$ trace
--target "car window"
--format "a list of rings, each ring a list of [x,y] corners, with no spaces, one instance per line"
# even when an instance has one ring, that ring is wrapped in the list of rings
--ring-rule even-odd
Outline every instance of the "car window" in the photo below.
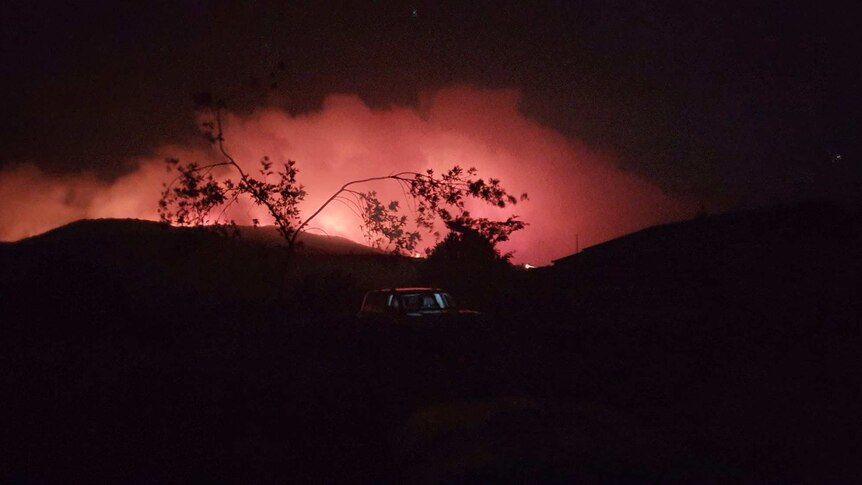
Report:
[[[454,298],[447,291],[426,289],[385,289],[367,292],[364,298],[360,312],[367,315],[378,314],[429,313],[433,314],[446,313],[456,310],[458,307]]]
[[[421,295],[413,293],[415,294],[406,294],[402,295],[402,300],[404,304],[405,309],[410,310],[417,310],[421,308]]]
[[[438,310],[444,307],[438,302],[438,301],[434,293],[410,293],[402,295],[402,300],[406,309],[409,311],[426,310]]]
[[[451,307],[450,303],[447,301],[445,293],[434,293],[434,296],[439,307],[443,309],[447,309]]]

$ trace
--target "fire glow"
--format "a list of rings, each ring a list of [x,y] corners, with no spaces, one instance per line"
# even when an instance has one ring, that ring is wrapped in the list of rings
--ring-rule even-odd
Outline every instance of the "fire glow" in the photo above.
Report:
[[[579,235],[581,246],[595,244],[643,227],[690,216],[695,208],[693,202],[669,197],[653,184],[613,166],[613,158],[527,118],[519,110],[520,94],[514,90],[484,90],[455,86],[422,96],[418,109],[394,106],[383,110],[372,109],[353,95],[330,95],[320,111],[295,116],[276,108],[261,109],[249,115],[226,114],[225,121],[226,147],[246,171],[257,172],[259,160],[265,155],[275,162],[297,160],[298,178],[309,193],[302,207],[307,216],[347,181],[402,171],[443,171],[455,165],[478,168],[480,177],[497,177],[511,193],[528,193],[531,200],[503,210],[477,206],[470,209],[479,215],[503,217],[514,212],[530,225],[502,246],[502,251],[515,251],[514,262],[544,264],[575,251],[575,237]],[[151,156],[133,160],[134,171],[110,182],[91,174],[46,175],[34,164],[15,165],[0,171],[0,198],[6,205],[0,216],[0,240],[18,240],[78,219],[111,217],[157,219],[156,208],[163,182],[168,181],[164,159],[172,156],[185,162],[218,160],[215,152],[174,145],[158,147]],[[316,231],[362,241],[358,218],[344,205],[332,204],[309,225]],[[262,209],[241,205],[229,215],[240,224],[247,224],[256,217],[265,225],[270,221]],[[382,200],[400,199],[407,210],[409,206],[397,184],[381,184],[362,189],[379,191]],[[424,242],[433,245],[434,237],[427,235]]]

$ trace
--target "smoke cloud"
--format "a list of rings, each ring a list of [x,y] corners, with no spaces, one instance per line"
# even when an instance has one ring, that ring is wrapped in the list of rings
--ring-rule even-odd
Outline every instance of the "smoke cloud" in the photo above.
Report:
[[[650,182],[615,167],[612,154],[598,151],[546,127],[519,112],[520,93],[515,90],[482,90],[469,87],[452,87],[423,95],[418,107],[392,107],[381,110],[370,108],[354,95],[330,95],[319,111],[295,116],[275,108],[261,109],[249,115],[228,114],[225,118],[226,149],[249,171],[256,172],[259,160],[266,154],[274,162],[297,160],[299,177],[309,193],[303,207],[308,215],[346,181],[402,171],[446,170],[457,164],[465,168],[477,167],[480,176],[499,178],[511,194],[529,193],[530,200],[504,210],[476,206],[472,208],[477,214],[503,217],[514,212],[530,225],[500,249],[515,252],[515,261],[539,265],[574,252],[576,234],[583,248],[650,225],[690,217],[694,211],[693,201],[670,197]],[[133,160],[134,172],[113,181],[102,180],[93,174],[48,175],[33,164],[16,165],[0,171],[0,196],[5,208],[0,214],[0,240],[17,240],[81,218],[125,217],[157,220],[156,207],[163,183],[170,179],[163,159],[174,156],[184,162],[218,160],[215,152],[180,146],[158,147],[151,156]],[[362,241],[358,220],[345,205],[334,204],[310,224],[318,231]],[[242,205],[231,215],[241,224],[257,218],[266,223],[264,212]],[[385,198],[403,198],[397,184],[385,182],[365,188],[377,190]],[[430,245],[435,239],[429,235],[424,238]]]

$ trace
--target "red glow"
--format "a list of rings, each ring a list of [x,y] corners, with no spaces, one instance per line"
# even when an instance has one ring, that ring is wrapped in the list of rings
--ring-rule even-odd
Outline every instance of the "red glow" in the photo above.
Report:
[[[499,178],[511,193],[528,192],[531,200],[511,209],[531,225],[517,234],[501,249],[515,252],[515,262],[541,264],[575,252],[575,234],[579,234],[581,248],[648,226],[692,215],[694,208],[692,202],[670,198],[645,180],[615,168],[612,158],[523,116],[518,109],[520,94],[514,90],[482,90],[456,86],[424,96],[419,109],[400,107],[373,111],[355,96],[334,95],[327,98],[321,111],[294,117],[278,109],[262,109],[249,116],[229,115],[225,119],[226,147],[248,170],[256,171],[259,159],[266,154],[274,161],[292,159],[298,161],[299,178],[309,192],[304,207],[307,215],[346,181],[398,171],[431,169],[442,170],[457,164],[478,169],[480,176]],[[16,240],[80,218],[125,217],[156,219],[156,202],[166,175],[163,159],[171,155],[184,161],[213,159],[215,155],[177,146],[158,147],[153,156],[135,161],[139,169],[113,182],[104,182],[89,174],[57,177],[45,175],[32,165],[15,166],[0,172],[0,198],[6,205],[0,216],[0,240]],[[332,235],[342,235],[361,241],[358,219],[345,207],[333,204],[310,225]],[[264,212],[241,205],[232,215],[241,224],[255,217],[266,223]],[[402,197],[396,184],[372,187],[389,199]],[[495,215],[495,208],[474,207],[480,215]]]

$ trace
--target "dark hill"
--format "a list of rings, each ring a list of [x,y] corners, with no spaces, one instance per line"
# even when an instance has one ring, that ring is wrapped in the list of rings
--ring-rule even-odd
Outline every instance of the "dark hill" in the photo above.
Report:
[[[297,239],[299,244],[298,251],[305,254],[318,254],[341,255],[347,254],[362,255],[373,255],[386,254],[383,251],[360,244],[343,237],[315,234],[304,232]],[[274,226],[257,227],[249,226],[240,226],[241,238],[250,241],[274,247],[287,245]]]
[[[210,239],[217,235],[207,228],[179,228],[152,221],[133,219],[98,219],[96,220],[80,220],[23,240],[18,242],[25,245],[50,244],[54,245],[71,244],[88,240],[92,241],[118,238],[130,241],[138,239],[151,244],[154,238],[177,238],[188,237]],[[381,254],[381,251],[354,242],[342,237],[303,233],[297,238],[300,244],[299,251],[308,254],[344,255],[349,254]],[[286,245],[274,226],[255,227],[251,226],[238,226],[239,234],[238,238],[248,242],[273,247]]]
[[[770,477],[784,476],[791,481],[815,483],[833,472],[840,482],[858,471],[849,448],[862,434],[855,407],[862,392],[858,351],[862,341],[858,323],[862,320],[862,225],[858,214],[829,204],[811,203],[710,216],[649,228],[557,260],[553,266],[536,271],[536,305],[546,311],[543,321],[556,321],[565,337],[554,337],[559,342],[583,342],[565,347],[565,351],[589,363],[589,374],[597,376],[592,385],[616,393],[620,405],[711,443],[728,459]]]
[[[386,254],[342,238],[308,234],[301,234],[296,253],[288,258],[273,227],[240,227],[240,236],[226,236],[205,228],[176,228],[155,222],[128,219],[79,220],[35,237],[0,246],[0,292],[18,297],[18,308],[36,314],[42,312],[46,319],[82,322],[93,322],[92,314],[113,315],[130,313],[136,316],[157,314],[164,311],[193,313],[218,307],[234,309],[250,305],[272,313],[300,298],[306,300],[293,313],[323,307],[330,312],[355,313],[361,293],[371,287],[414,283],[415,263],[409,259]],[[336,298],[322,303],[314,298],[332,296]]]
[[[563,268],[595,261],[630,261],[648,258],[654,255],[663,256],[675,255],[681,257],[705,251],[720,250],[741,251],[765,247],[797,247],[810,246],[817,247],[832,240],[859,237],[860,221],[859,215],[827,202],[810,202],[799,205],[770,207],[746,211],[699,217],[691,220],[650,227],[634,233],[584,249],[581,253],[554,260],[555,266]]]
[[[795,291],[801,299],[812,293],[830,292],[830,299],[852,300],[862,254],[862,222],[858,214],[827,203],[808,203],[803,205],[774,207],[750,211],[701,217],[687,221],[653,227],[585,249],[580,253],[556,260],[543,274],[557,285],[576,297],[568,300],[577,305],[591,298],[614,299],[625,303],[631,298],[653,300],[652,306],[689,308],[705,302],[715,303],[732,298],[770,299],[787,298],[788,303],[798,302]]]

